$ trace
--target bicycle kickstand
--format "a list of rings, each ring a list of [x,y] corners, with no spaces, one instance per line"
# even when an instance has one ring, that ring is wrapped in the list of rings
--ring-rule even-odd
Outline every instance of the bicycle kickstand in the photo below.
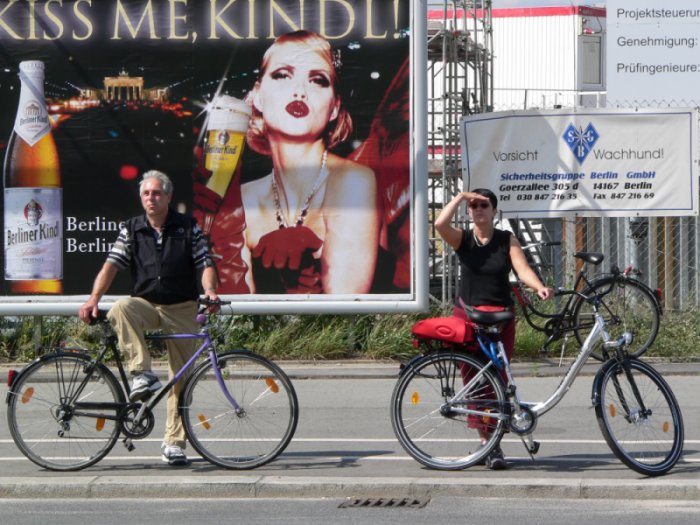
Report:
[[[530,456],[533,461],[535,460],[535,455],[539,452],[540,443],[534,440],[531,433],[526,435],[520,435],[521,440]]]

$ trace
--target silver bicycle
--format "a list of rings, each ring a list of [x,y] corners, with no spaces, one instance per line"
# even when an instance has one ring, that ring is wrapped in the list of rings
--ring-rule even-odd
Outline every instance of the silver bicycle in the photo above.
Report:
[[[665,474],[674,466],[682,454],[684,429],[680,408],[668,384],[652,366],[628,354],[626,350],[632,342],[632,334],[626,333],[614,341],[608,333],[604,316],[599,310],[602,298],[613,286],[588,296],[576,291],[557,292],[578,295],[590,305],[595,321],[577,356],[554,392],[545,401],[531,402],[522,400],[500,337],[500,327],[514,316],[512,312],[480,312],[466,307],[474,337],[461,340],[459,320],[453,317],[419,322],[413,329],[414,344],[425,351],[405,365],[393,392],[391,418],[395,434],[406,451],[419,462],[431,468],[447,470],[463,469],[480,463],[499,443],[506,428],[520,437],[531,455],[537,454],[540,445],[532,438],[538,419],[561,401],[599,341],[606,357],[595,377],[592,390],[592,401],[602,434],[614,454],[627,466],[640,473],[652,476]]]

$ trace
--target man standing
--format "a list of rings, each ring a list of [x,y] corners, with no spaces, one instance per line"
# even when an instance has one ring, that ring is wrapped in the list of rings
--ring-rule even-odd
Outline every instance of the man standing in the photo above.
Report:
[[[144,330],[163,329],[167,332],[196,332],[197,290],[197,273],[201,271],[201,283],[208,300],[218,300],[216,292],[216,272],[204,238],[194,219],[170,209],[173,187],[169,178],[162,172],[152,170],[145,173],[139,185],[141,201],[145,214],[134,217],[126,221],[102,268],[96,277],[90,297],[79,311],[80,318],[86,322],[97,316],[99,301],[108,290],[119,270],[129,268],[132,279],[132,296],[118,300],[107,315],[114,328],[121,348],[128,360],[129,373],[134,376],[129,401],[138,401],[148,397],[162,386],[157,377],[151,370],[151,357],[145,343]],[[185,433],[178,411],[178,400],[181,387],[179,382],[168,394],[166,430],[162,446],[163,460],[172,465],[181,465],[189,463],[183,451],[186,444]],[[170,379],[180,370],[194,351],[193,340],[167,340]]]

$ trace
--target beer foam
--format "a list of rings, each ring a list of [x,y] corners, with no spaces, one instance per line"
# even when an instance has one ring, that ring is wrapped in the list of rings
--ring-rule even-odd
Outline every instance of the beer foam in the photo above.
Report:
[[[212,102],[209,112],[208,128],[215,130],[226,130],[235,131],[243,133],[247,131],[249,121],[252,111],[251,107],[242,100],[226,95],[221,95]]]

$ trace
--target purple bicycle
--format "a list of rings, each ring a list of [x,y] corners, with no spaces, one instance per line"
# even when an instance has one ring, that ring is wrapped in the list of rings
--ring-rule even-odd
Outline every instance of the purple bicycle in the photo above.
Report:
[[[130,387],[115,336],[102,311],[97,323],[100,328],[100,346],[96,357],[83,350],[57,349],[41,356],[21,370],[8,372],[8,423],[13,440],[24,455],[39,466],[56,471],[80,470],[96,463],[108,454],[121,435],[128,450],[134,450],[133,441],[147,437],[153,429],[155,420],[153,410],[178,380],[186,378],[179,400],[179,409],[188,439],[198,453],[213,464],[230,469],[250,469],[269,463],[284,450],[294,436],[299,412],[296,393],[287,375],[268,359],[246,350],[234,350],[218,353],[209,332],[208,300],[201,300],[197,319],[202,328],[196,333],[147,335],[147,339],[191,338],[204,340],[191,358],[166,386],[149,399],[134,403],[128,401]],[[111,355],[114,359],[121,383],[104,361]],[[198,357],[207,352],[208,358],[197,364]],[[220,300],[221,305],[231,304]]]

